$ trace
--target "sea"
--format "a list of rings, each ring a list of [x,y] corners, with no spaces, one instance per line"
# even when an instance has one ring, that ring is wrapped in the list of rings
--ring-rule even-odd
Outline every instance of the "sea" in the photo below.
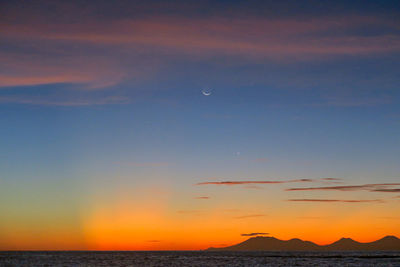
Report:
[[[0,266],[180,266],[251,266],[316,266],[320,267],[327,266],[400,266],[400,251],[392,252],[293,252],[238,252],[216,251],[2,251],[0,254]]]

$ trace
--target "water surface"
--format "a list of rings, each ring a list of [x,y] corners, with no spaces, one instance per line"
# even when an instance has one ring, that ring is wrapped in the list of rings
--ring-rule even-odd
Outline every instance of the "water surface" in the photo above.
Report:
[[[225,252],[191,251],[76,251],[64,251],[60,252],[48,251],[42,251],[14,252],[0,252],[0,266],[364,266],[400,266],[400,252]]]

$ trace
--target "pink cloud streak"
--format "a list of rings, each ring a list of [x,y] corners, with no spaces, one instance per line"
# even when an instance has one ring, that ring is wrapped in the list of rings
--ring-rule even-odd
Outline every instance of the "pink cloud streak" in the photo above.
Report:
[[[338,18],[316,18],[308,20],[278,19],[237,19],[215,18],[200,19],[176,18],[167,18],[127,19],[105,23],[93,21],[84,25],[79,24],[31,25],[3,25],[3,34],[9,38],[23,39],[28,38],[37,38],[58,41],[84,42],[99,45],[124,45],[133,48],[137,46],[145,46],[152,49],[159,48],[173,49],[180,53],[185,52],[190,53],[213,54],[217,53],[267,57],[273,58],[291,56],[299,57],[303,56],[340,55],[390,52],[400,50],[400,36],[389,34],[377,36],[324,36],[328,31],[350,29],[370,24],[393,27],[397,27],[392,22],[379,18],[371,18],[356,16]]]

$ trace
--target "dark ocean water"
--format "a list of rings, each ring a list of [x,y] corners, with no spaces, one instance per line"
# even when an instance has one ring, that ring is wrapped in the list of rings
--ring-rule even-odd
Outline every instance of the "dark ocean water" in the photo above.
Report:
[[[196,251],[152,251],[140,252],[136,251],[84,252],[71,251],[61,252],[42,252],[0,252],[0,266],[364,266],[400,266],[400,252],[218,252]]]

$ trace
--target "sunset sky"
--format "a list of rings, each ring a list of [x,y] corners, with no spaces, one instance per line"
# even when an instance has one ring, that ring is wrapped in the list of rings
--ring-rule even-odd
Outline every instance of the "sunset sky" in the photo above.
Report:
[[[300,238],[324,245],[345,236],[364,242],[376,240],[386,235],[400,235],[400,1],[190,1],[10,1],[0,1],[0,250],[26,250],[30,249],[151,250],[199,249],[231,245],[246,240],[253,233],[266,233],[280,239]]]

